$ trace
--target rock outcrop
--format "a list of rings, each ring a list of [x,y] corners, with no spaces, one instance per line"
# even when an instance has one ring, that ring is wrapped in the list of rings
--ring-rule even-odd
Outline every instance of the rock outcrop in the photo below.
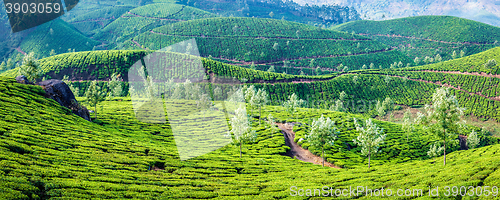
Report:
[[[17,76],[16,79],[17,82],[23,84],[32,84],[27,78],[26,76],[22,75],[21,76]]]
[[[61,105],[71,110],[75,114],[79,116],[88,121],[91,121],[91,118],[89,112],[86,107],[80,105],[76,100],[74,95],[68,86],[64,82],[60,80],[56,80],[52,79],[52,80],[43,81],[38,83],[37,85],[41,86],[46,93],[44,97],[52,99],[59,103]]]

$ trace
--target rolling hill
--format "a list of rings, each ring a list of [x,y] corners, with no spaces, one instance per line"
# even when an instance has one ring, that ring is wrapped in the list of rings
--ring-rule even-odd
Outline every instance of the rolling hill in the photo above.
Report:
[[[267,70],[272,66],[286,66],[283,71],[296,74],[301,70],[310,75],[314,74],[314,70],[318,67],[328,71],[339,71],[338,67],[342,64],[347,70],[361,69],[364,64],[366,68],[372,63],[374,68],[388,68],[395,62],[401,62],[405,65],[413,62],[408,57],[378,42],[365,37],[327,30],[298,23],[281,20],[276,20],[256,18],[210,18],[206,19],[192,20],[159,27],[135,37],[126,43],[127,47],[134,48],[145,48],[157,50],[182,41],[196,38],[201,57],[207,57],[237,65],[250,66],[253,61],[259,70]],[[299,68],[295,72],[291,68]]]
[[[448,166],[444,167],[433,159],[427,160],[423,157],[412,160],[405,158],[412,151],[423,151],[416,146],[407,152],[406,138],[400,131],[400,125],[377,121],[390,135],[391,140],[381,147],[382,152],[373,159],[374,165],[370,170],[366,170],[366,158],[359,156],[360,147],[349,149],[340,142],[336,144],[342,148],[329,149],[328,160],[335,163],[340,157],[350,161],[350,167],[342,169],[325,168],[282,155],[288,150],[280,132],[270,130],[255,122],[252,129],[257,131],[259,138],[243,147],[244,157],[239,159],[239,149],[231,144],[206,155],[180,162],[173,134],[168,124],[154,124],[142,123],[133,117],[132,103],[129,98],[121,98],[117,101],[105,101],[99,120],[92,123],[79,118],[66,109],[61,107],[54,101],[45,99],[41,88],[37,86],[22,85],[9,78],[0,77],[1,118],[0,139],[0,172],[2,199],[44,198],[133,198],[137,199],[156,198],[191,198],[196,199],[209,198],[242,199],[286,198],[290,196],[290,188],[294,186],[301,188],[317,188],[323,185],[342,189],[358,185],[366,185],[371,188],[399,189],[403,188],[422,189],[422,197],[428,196],[428,188],[443,187],[447,185],[468,185],[497,186],[500,175],[498,170],[500,146],[494,145],[466,151],[458,151],[448,154]],[[314,109],[300,109],[299,122],[308,123],[310,119],[323,114],[339,122],[344,122],[342,140],[348,140],[354,135],[352,118],[362,116]],[[281,122],[287,115],[279,107],[265,106],[265,114],[271,113]],[[415,134],[411,139],[416,141],[426,149],[433,139]],[[195,102],[185,101],[176,105],[178,109],[185,109]],[[297,125],[294,130],[298,132],[307,131],[309,127]],[[387,159],[402,159],[397,162],[383,162]],[[364,199],[373,199],[367,194],[357,197]],[[468,176],[457,176],[458,172]],[[356,156],[353,160],[347,155]]]
[[[100,43],[87,37],[70,25],[62,20],[58,19],[39,26],[31,33],[23,39],[20,45],[19,49],[24,52],[34,52],[39,57],[45,57],[50,56],[51,50],[54,50],[56,54],[65,53],[69,51],[69,49],[76,51],[88,51],[93,49],[93,47],[99,45]]]
[[[120,50],[123,49],[123,43],[143,33],[164,25],[190,20],[203,18],[216,17],[217,15],[191,7],[177,4],[165,3],[156,3],[143,6],[127,11],[118,18],[105,27],[98,30],[98,33],[93,37],[97,40],[104,41],[106,45],[104,47],[107,49],[116,49]]]
[[[412,58],[420,57],[420,64],[424,64],[423,59],[427,56],[434,59],[438,53],[443,60],[448,60],[460,57],[463,50],[465,56],[475,54],[500,45],[500,28],[471,20],[448,16],[421,16],[417,17],[412,17],[381,21],[359,21],[338,25],[332,29],[351,33],[352,32],[369,37],[397,49]],[[455,51],[455,56],[452,55]]]
[[[74,15],[77,17],[70,18],[67,22],[73,25],[77,29],[83,33],[90,36],[98,32],[109,24],[117,19],[125,13],[135,7],[129,6],[121,6],[117,5],[117,6],[101,8],[95,10],[91,10],[88,12],[81,15]]]

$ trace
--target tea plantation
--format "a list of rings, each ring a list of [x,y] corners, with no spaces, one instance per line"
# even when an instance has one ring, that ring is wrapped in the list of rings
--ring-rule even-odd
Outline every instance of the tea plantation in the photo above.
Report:
[[[428,187],[461,186],[498,186],[500,161],[496,153],[500,151],[499,144],[466,151],[456,151],[448,155],[447,167],[433,159],[429,160],[421,153],[435,138],[420,131],[414,134],[409,145],[401,133],[400,125],[377,121],[384,129],[390,138],[375,158],[374,166],[368,171],[365,165],[366,158],[360,157],[358,148],[347,149],[342,142],[348,142],[354,135],[352,118],[360,116],[320,110],[300,109],[298,121],[304,125],[294,127],[298,137],[306,130],[311,120],[321,114],[332,117],[341,128],[341,136],[335,146],[327,152],[328,160],[339,165],[345,165],[344,169],[325,168],[282,155],[290,148],[285,145],[282,133],[265,128],[264,123],[258,126],[257,119],[253,119],[253,128],[258,134],[256,141],[243,145],[243,158],[239,158],[239,149],[231,144],[205,155],[180,162],[172,132],[168,124],[152,124],[140,122],[135,118],[129,97],[103,102],[99,118],[90,123],[74,115],[67,109],[60,107],[56,102],[44,98],[41,87],[15,83],[14,79],[0,77],[1,116],[0,143],[0,194],[2,199],[96,199],[100,198],[117,199],[129,198],[154,199],[207,198],[230,199],[272,199],[293,198],[290,187],[307,188],[318,188],[328,186],[342,189],[357,186],[366,186],[371,188],[410,189],[423,189],[426,198]],[[268,106],[263,109],[265,114],[272,113],[278,121],[292,121],[281,107]],[[189,101],[177,105],[180,110],[193,105]],[[363,195],[360,199],[373,199],[374,197]]]

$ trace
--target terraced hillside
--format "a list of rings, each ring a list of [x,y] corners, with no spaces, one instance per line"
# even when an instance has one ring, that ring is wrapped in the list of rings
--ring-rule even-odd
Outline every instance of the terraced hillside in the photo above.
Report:
[[[41,198],[45,199],[68,198],[159,198],[174,199],[178,198],[269,199],[290,198],[292,185],[301,188],[320,188],[325,185],[342,189],[358,185],[395,190],[405,188],[422,189],[424,199],[428,194],[428,187],[443,187],[447,185],[470,185],[495,186],[499,184],[500,171],[498,171],[500,146],[496,145],[465,151],[457,151],[448,155],[448,164],[446,168],[434,160],[405,159],[407,153],[395,154],[390,152],[399,149],[406,149],[406,138],[401,136],[399,125],[377,121],[393,139],[381,148],[382,152],[375,157],[375,165],[368,171],[364,165],[365,159],[353,159],[358,163],[349,168],[340,169],[326,168],[297,160],[283,155],[288,149],[280,132],[267,129],[254,121],[253,128],[258,134],[256,141],[243,146],[244,158],[239,158],[239,148],[229,145],[211,153],[185,161],[179,161],[173,135],[168,124],[150,124],[139,122],[134,116],[130,99],[126,98],[104,102],[100,118],[93,123],[81,119],[51,100],[44,99],[41,87],[17,84],[13,79],[0,77],[0,117],[0,159],[1,199]],[[339,122],[344,122],[342,139],[351,137],[352,124],[348,120],[358,116],[321,110],[302,109],[298,122],[309,123],[311,118],[324,114]],[[349,150],[339,142],[342,151],[329,159],[333,161],[347,154],[359,154],[359,146]],[[286,114],[278,107],[265,107],[266,114],[271,113],[281,122]],[[416,133],[413,138],[426,148],[432,141]],[[386,157],[403,159],[398,163],[382,162]],[[176,108],[183,109],[192,106],[189,101],[185,101]],[[371,199],[374,197],[360,194],[359,199]],[[299,132],[307,126],[293,128]],[[457,172],[468,176],[456,176]]]
[[[342,24],[332,28],[335,30],[344,31],[349,33],[354,32],[358,34],[366,36],[397,49],[413,59],[417,57],[420,59],[420,64],[427,64],[424,60],[427,56],[436,62],[436,55],[438,55],[444,60],[448,60],[478,53],[495,47],[500,45],[500,28],[471,20],[456,17],[446,16],[420,16],[381,21],[358,21]],[[460,54],[463,50],[463,55]]]
[[[286,66],[285,69],[298,68],[306,70],[310,76],[317,67],[331,71],[360,69],[364,67],[368,69],[371,64],[372,68],[388,68],[395,62],[401,62],[405,65],[413,62],[409,58],[385,45],[365,37],[321,29],[314,27],[288,21],[253,18],[210,18],[177,23],[160,27],[147,32],[136,37],[131,41],[127,42],[127,46],[146,48],[157,50],[182,41],[195,38],[202,57],[210,57],[236,65],[250,66],[252,61],[256,64],[258,69],[267,70],[272,66]],[[339,67],[341,64],[348,68]]]
[[[94,38],[101,41],[105,41],[106,45],[105,48],[110,49],[124,49],[123,43],[143,33],[151,30],[155,28],[174,23],[184,21],[203,18],[216,17],[217,15],[191,7],[177,4],[167,3],[157,3],[155,4],[151,4],[126,11],[118,18],[102,29],[99,29],[98,33],[94,37]]]

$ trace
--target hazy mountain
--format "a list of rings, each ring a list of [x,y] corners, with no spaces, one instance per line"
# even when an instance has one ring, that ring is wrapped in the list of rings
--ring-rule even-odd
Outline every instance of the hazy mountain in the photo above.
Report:
[[[396,18],[412,16],[427,15],[448,15],[460,17],[482,22],[492,25],[500,26],[500,0],[293,0],[300,4],[314,4],[318,5],[327,4],[338,4],[342,6],[353,6],[360,14],[363,19],[372,19],[376,20]]]

